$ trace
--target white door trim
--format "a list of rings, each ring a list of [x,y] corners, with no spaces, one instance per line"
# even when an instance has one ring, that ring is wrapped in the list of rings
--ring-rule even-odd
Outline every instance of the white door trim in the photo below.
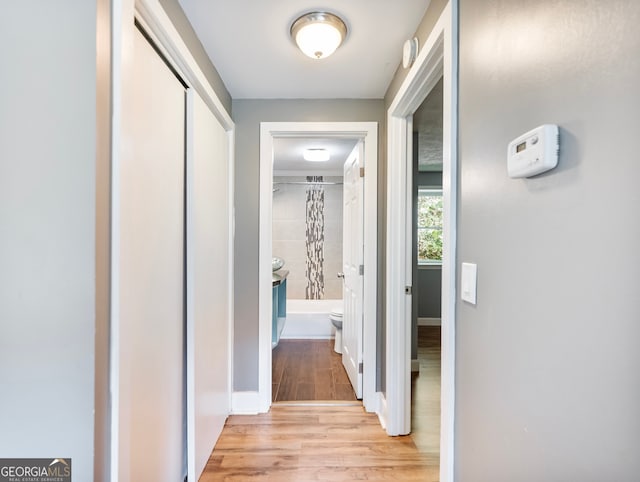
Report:
[[[442,345],[441,402],[440,481],[453,482],[454,466],[455,337],[456,265],[457,127],[457,2],[453,1],[448,3],[388,110],[388,157],[387,161],[388,185],[387,266],[387,312],[387,360],[386,383],[387,431],[393,436],[410,432],[411,400],[410,369],[411,339],[411,311],[410,298],[405,295],[405,286],[411,285],[411,272],[407,264],[411,254],[406,238],[407,226],[411,225],[411,205],[406,195],[411,177],[411,127],[413,114],[439,79],[444,76],[443,149],[443,183],[444,229],[442,274]]]
[[[260,129],[260,197],[259,230],[259,380],[258,393],[259,403],[258,412],[267,412],[271,406],[272,372],[271,318],[272,234],[273,140],[279,137],[334,137],[362,139],[364,143],[365,187],[364,268],[363,402],[366,410],[377,412],[376,380],[377,268],[377,173],[378,151],[378,124],[374,122],[262,122]]]
[[[109,386],[111,402],[110,411],[110,449],[109,480],[117,482],[119,461],[118,455],[121,443],[118,426],[120,414],[119,402],[120,369],[119,358],[120,342],[119,295],[120,285],[118,268],[120,261],[120,191],[118,182],[123,154],[129,148],[126,128],[128,120],[124,117],[122,106],[127,104],[127,87],[131,74],[131,46],[136,28],[134,18],[140,23],[167,60],[190,89],[195,89],[225,130],[229,147],[227,152],[229,216],[227,220],[229,228],[228,284],[233,288],[234,245],[233,241],[235,220],[234,215],[234,145],[235,125],[193,56],[158,0],[112,0],[110,4],[112,20],[111,45],[112,106],[111,123],[112,136],[111,145],[111,175],[113,179],[111,197],[111,243],[110,360]],[[228,366],[228,406],[231,406],[233,345],[234,293],[231,287],[228,302],[228,346],[230,356]],[[188,237],[185,246],[188,251],[193,248],[193,240]],[[186,163],[190,164],[193,160],[187,155]],[[191,273],[187,272],[187,278],[191,278]],[[193,448],[188,448],[188,452],[193,452]],[[189,129],[186,137],[190,137]]]

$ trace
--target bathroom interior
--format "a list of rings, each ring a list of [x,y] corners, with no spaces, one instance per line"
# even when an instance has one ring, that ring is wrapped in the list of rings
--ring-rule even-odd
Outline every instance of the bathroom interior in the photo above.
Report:
[[[341,356],[342,299],[343,203],[343,165],[357,143],[357,139],[331,138],[280,138],[274,140],[272,233],[273,278],[272,402],[324,400],[356,401],[355,395],[343,366]],[[326,161],[305,159],[326,156]]]

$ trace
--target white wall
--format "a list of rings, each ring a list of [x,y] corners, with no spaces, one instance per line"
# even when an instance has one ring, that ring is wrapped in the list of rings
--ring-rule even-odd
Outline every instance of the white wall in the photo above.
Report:
[[[95,323],[96,313],[95,283],[96,173],[96,2],[63,0],[54,2],[24,0],[3,4],[0,19],[0,50],[4,64],[0,72],[0,266],[0,452],[3,457],[72,457],[74,480],[93,480]]]

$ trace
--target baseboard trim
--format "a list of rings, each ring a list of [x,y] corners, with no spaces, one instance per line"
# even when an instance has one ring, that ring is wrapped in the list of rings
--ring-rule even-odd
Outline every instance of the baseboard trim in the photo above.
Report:
[[[260,407],[259,392],[255,391],[244,391],[240,392],[232,392],[232,399],[231,414],[236,415],[254,415],[260,413]]]
[[[418,326],[441,326],[441,318],[440,318],[419,317],[418,320]]]

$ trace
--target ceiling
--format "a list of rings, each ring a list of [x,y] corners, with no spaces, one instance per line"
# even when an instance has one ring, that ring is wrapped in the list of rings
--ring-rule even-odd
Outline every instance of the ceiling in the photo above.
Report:
[[[178,0],[231,95],[235,99],[288,99],[359,98],[382,99],[401,60],[403,42],[412,37],[431,0],[324,0],[320,2],[305,0]],[[290,24],[302,14],[314,10],[326,10],[341,15],[349,30],[345,43],[331,56],[321,61],[308,58],[298,50],[289,35]]]
[[[274,175],[278,176],[287,175],[323,175],[342,176],[344,163],[358,141],[357,139],[315,138],[274,138]],[[331,156],[329,161],[320,163],[305,161],[302,156],[303,151],[308,148],[324,148],[328,150]]]

